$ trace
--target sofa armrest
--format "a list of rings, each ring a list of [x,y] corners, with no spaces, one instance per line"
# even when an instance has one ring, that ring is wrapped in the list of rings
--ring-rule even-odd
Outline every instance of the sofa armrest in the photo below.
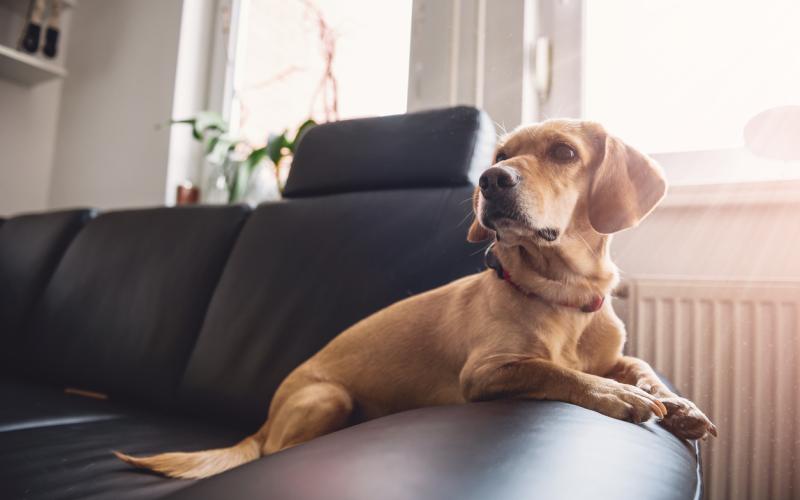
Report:
[[[328,499],[489,499],[693,499],[700,493],[700,483],[696,444],[681,441],[653,422],[638,425],[616,420],[570,404],[541,401],[504,401],[422,409],[400,413],[358,425],[254,462],[185,489],[170,497],[176,499]]]

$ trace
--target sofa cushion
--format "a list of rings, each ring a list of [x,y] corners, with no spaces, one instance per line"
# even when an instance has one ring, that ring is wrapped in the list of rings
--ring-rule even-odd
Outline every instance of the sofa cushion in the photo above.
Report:
[[[0,226],[0,346],[0,352],[7,354],[14,349],[9,343],[17,339],[24,320],[30,312],[70,242],[94,213],[90,210],[82,209],[16,216],[8,220]],[[0,365],[7,366],[7,359],[0,359]]]
[[[107,393],[115,397],[133,397],[150,401],[168,401],[184,369],[186,360],[201,326],[208,303],[233,243],[249,210],[238,206],[221,207],[165,208],[112,212],[101,215],[90,222],[73,242],[61,261],[37,306],[18,365],[31,376],[67,386]]]
[[[9,499],[46,500],[71,499],[143,499],[158,498],[190,485],[195,481],[169,479],[134,469],[117,459],[110,450],[121,450],[135,454],[152,454],[166,450],[183,450],[190,451],[227,446],[245,437],[241,432],[196,421],[132,411],[107,402],[97,402],[105,405],[108,418],[64,418],[33,427],[18,426],[15,430],[0,430],[0,497]],[[55,406],[65,404],[54,394],[50,402]]]
[[[4,402],[0,407],[0,432],[45,427],[67,423],[74,423],[115,418],[119,416],[110,407],[108,401],[66,393],[63,387],[45,385],[26,381],[4,378],[0,382],[0,401]]]
[[[251,427],[264,420],[272,393],[289,372],[348,326],[389,304],[482,269],[482,251],[465,241],[471,209],[471,186],[462,188],[352,193],[266,204],[259,207],[247,222],[228,261],[182,383],[180,394],[185,406],[231,419],[238,418]]]
[[[284,192],[287,198],[343,192],[392,189],[465,186],[476,182],[481,171],[489,166],[496,137],[494,127],[486,114],[474,108],[466,107],[456,107],[444,109],[392,116],[334,122],[310,129],[301,139]]]

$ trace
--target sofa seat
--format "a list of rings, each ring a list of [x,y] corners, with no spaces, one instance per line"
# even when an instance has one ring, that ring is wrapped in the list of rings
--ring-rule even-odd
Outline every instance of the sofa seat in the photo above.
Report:
[[[0,384],[0,399],[9,403],[0,407],[0,481],[3,498],[48,499],[112,499],[157,498],[190,485],[193,481],[171,480],[152,474],[133,470],[112,455],[110,450],[123,450],[138,454],[156,453],[168,448],[188,451],[229,445],[245,436],[243,431],[201,423],[196,420],[143,411],[101,400],[66,394],[58,388],[4,380]]]
[[[64,393],[64,388],[10,379],[0,379],[0,400],[8,403],[0,406],[0,433],[17,430],[51,426],[71,422],[110,419],[118,415],[117,408],[105,401]]]

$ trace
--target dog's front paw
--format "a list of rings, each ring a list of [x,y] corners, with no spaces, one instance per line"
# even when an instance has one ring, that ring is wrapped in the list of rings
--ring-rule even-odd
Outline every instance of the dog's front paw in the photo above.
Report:
[[[669,412],[662,420],[661,425],[681,439],[699,439],[704,437],[708,434],[717,437],[717,428],[699,408],[692,402],[687,399],[675,396],[659,399]]]
[[[644,422],[653,417],[662,418],[667,414],[667,408],[654,396],[637,387],[630,385],[611,381],[599,388],[594,394],[594,401],[590,408],[605,415],[622,420],[626,420],[636,423]]]

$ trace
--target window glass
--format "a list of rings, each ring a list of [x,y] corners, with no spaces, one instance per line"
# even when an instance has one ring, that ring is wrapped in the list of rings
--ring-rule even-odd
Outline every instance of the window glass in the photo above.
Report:
[[[583,106],[585,118],[601,121],[610,129],[649,153],[707,150],[743,147],[743,128],[749,119],[767,108],[800,103],[800,2],[796,0],[733,1],[729,0],[675,0],[667,2],[644,0],[585,1]]]
[[[236,66],[233,118],[238,123],[240,132],[253,144],[263,144],[269,134],[295,128],[309,117],[321,122],[336,119],[403,113],[406,109],[411,22],[411,0],[242,0]]]

